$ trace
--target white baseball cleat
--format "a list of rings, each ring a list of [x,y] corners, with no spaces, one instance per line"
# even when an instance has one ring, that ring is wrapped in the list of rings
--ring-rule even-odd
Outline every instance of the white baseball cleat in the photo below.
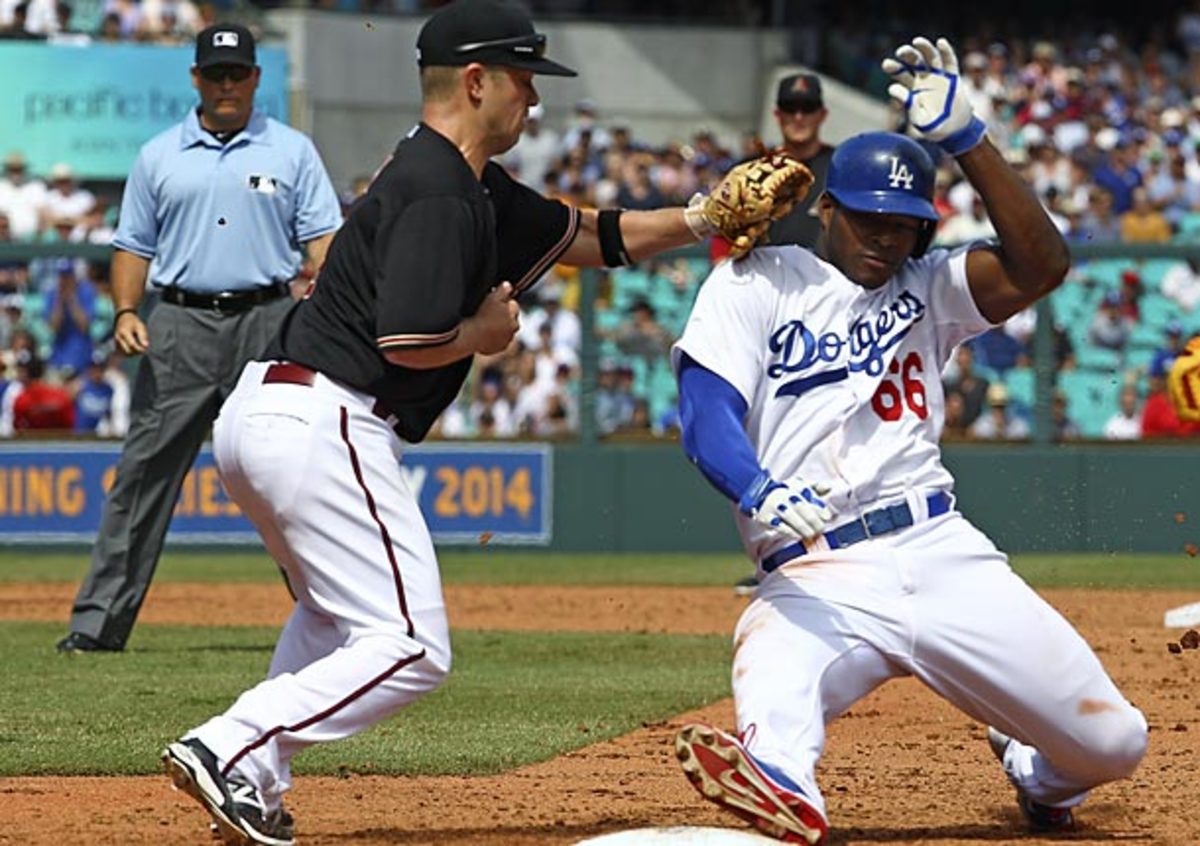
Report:
[[[762,832],[785,842],[819,846],[828,831],[828,824],[823,814],[806,797],[778,786],[761,770],[737,738],[711,726],[692,724],[681,729],[675,740],[676,755],[685,774],[703,797],[723,807],[752,824]]]

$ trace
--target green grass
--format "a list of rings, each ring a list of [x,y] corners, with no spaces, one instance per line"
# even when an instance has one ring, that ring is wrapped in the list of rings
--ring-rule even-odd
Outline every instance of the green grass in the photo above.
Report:
[[[728,586],[752,570],[741,554],[573,554],[491,549],[475,551],[443,551],[439,556],[444,582],[451,584],[552,584]],[[1033,554],[1014,556],[1014,567],[1036,587],[1167,588],[1200,589],[1200,559],[1180,554]],[[209,552],[168,552],[155,578],[159,581],[247,582],[275,581],[278,577],[271,562],[263,553],[217,551]],[[88,553],[43,553],[0,548],[0,581],[80,581],[88,566]]]
[[[500,772],[603,740],[729,696],[729,637],[618,634],[459,632],[454,635],[455,665],[447,684],[378,726],[351,739],[310,749],[296,759],[297,772],[319,773],[474,774]],[[230,629],[140,626],[124,654],[59,656],[50,647],[62,626],[36,623],[4,623],[0,625],[0,654],[4,654],[4,681],[0,688],[0,776],[24,774],[141,774],[159,771],[158,753],[165,743],[227,707],[237,695],[263,677],[277,632],[266,628]]]

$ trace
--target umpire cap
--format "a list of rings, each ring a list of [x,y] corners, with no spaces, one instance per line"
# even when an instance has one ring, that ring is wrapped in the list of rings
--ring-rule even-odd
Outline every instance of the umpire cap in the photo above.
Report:
[[[573,77],[577,72],[545,57],[546,36],[536,32],[528,15],[517,7],[501,0],[456,0],[435,13],[423,26],[416,41],[419,67],[438,66],[463,66],[473,62],[524,69],[538,74]]]
[[[255,40],[250,30],[240,24],[228,23],[218,23],[208,27],[197,34],[195,49],[195,66],[200,69],[216,65],[238,65],[252,67],[256,64]]]

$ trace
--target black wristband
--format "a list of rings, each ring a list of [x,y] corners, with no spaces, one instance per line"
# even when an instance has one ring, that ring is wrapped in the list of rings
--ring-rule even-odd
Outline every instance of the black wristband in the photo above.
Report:
[[[627,266],[633,262],[627,251],[621,234],[619,220],[623,210],[617,209],[600,210],[598,216],[598,237],[604,263],[609,267]]]
[[[133,307],[125,307],[116,310],[113,317],[113,323],[114,329],[117,324],[121,316],[126,313],[137,313],[139,308]]]

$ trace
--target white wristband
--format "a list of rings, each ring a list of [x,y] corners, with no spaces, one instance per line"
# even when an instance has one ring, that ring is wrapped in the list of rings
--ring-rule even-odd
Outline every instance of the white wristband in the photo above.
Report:
[[[685,221],[690,230],[697,240],[702,240],[718,231],[717,227],[703,216],[702,206],[705,200],[705,195],[697,192],[690,200],[688,204],[684,209],[684,215]]]

